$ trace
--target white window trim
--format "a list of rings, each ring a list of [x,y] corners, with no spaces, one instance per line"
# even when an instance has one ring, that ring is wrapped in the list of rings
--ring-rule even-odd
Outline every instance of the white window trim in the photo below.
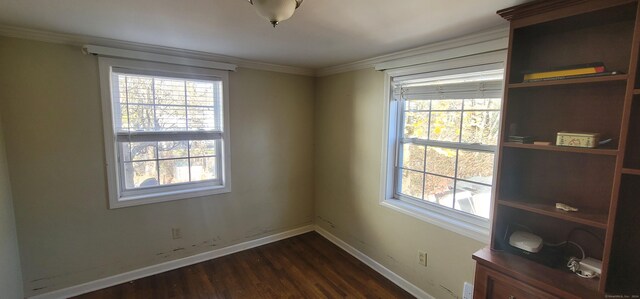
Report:
[[[408,76],[420,73],[434,73],[447,74],[451,69],[464,68],[472,68],[483,65],[500,64],[505,65],[507,54],[506,50],[500,50],[491,52],[442,61],[432,62],[420,65],[413,65],[405,67],[385,70],[383,115],[382,162],[382,168],[380,182],[380,204],[383,206],[470,238],[487,244],[490,242],[491,220],[493,216],[493,203],[495,199],[496,187],[492,189],[492,202],[490,214],[490,219],[483,219],[479,217],[428,203],[409,199],[394,198],[394,190],[396,150],[397,126],[398,122],[397,117],[397,102],[391,101],[393,94],[391,87],[392,77]],[[497,167],[494,167],[494,181],[497,176]],[[498,151],[496,151],[494,161],[498,161]],[[495,181],[491,184],[495,186]]]
[[[153,62],[103,57],[99,57],[98,61],[99,65],[100,82],[103,114],[103,125],[105,144],[106,164],[109,199],[109,209],[118,208],[198,197],[231,192],[231,170],[229,104],[229,95],[228,72],[219,70]],[[178,189],[168,185],[157,192],[145,194],[122,194],[119,184],[120,176],[118,169],[116,135],[113,116],[111,90],[111,72],[113,67],[170,74],[176,75],[217,77],[222,80],[223,94],[222,104],[223,108],[223,156],[221,160],[222,164],[221,185],[209,186],[204,183],[193,183],[193,188],[185,189]]]

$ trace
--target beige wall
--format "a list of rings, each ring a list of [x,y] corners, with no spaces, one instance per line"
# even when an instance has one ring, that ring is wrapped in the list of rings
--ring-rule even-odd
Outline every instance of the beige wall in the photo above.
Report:
[[[0,292],[2,298],[11,299],[16,299],[23,298],[23,288],[19,255],[12,198],[5,149],[4,136],[1,121],[0,119]],[[4,87],[0,79],[0,89]]]
[[[316,83],[315,126],[315,176],[315,190],[316,223],[409,281],[437,298],[460,298],[464,281],[473,282],[474,264],[470,255],[486,245],[379,205],[383,132],[384,74],[370,69],[318,78]],[[418,264],[418,251],[426,251],[428,255],[428,268]]]
[[[107,197],[99,85],[96,56],[82,55],[79,47],[60,45],[0,37],[0,99],[0,108],[5,134],[26,295],[43,293],[154,264],[254,239],[311,223],[313,219],[313,117],[314,79],[309,77],[243,69],[230,74],[230,97],[232,192],[228,194],[111,210],[107,209]],[[171,240],[171,227],[180,227],[184,237],[179,240]],[[2,175],[2,213],[5,209],[6,180]]]
[[[0,211],[2,246],[10,244],[11,250],[2,249],[1,261],[9,254],[10,270],[0,272],[1,283],[7,282],[4,275],[20,276],[15,241],[4,242],[5,237],[16,239],[11,227],[11,191],[13,195],[26,295],[34,295],[241,242],[311,223],[316,223],[437,298],[453,298],[460,295],[464,281],[473,281],[474,264],[470,257],[483,244],[379,205],[382,140],[382,120],[384,75],[370,69],[317,78],[243,69],[230,74],[230,101],[233,192],[228,194],[112,210],[108,210],[97,59],[83,54],[76,47],[0,37],[0,108],[11,183],[9,188],[5,161],[0,148]],[[428,252],[429,267],[425,268],[416,263],[419,250]],[[181,227],[184,237],[179,240],[171,240],[171,227]]]

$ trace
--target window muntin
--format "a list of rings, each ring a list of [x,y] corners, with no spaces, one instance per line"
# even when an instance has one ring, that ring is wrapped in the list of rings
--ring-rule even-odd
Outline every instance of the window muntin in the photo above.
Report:
[[[494,70],[465,73],[436,77],[411,76],[410,80],[394,80],[394,98],[399,101],[396,148],[398,157],[396,163],[394,197],[403,200],[424,203],[437,207],[453,210],[484,219],[488,219],[490,211],[495,153],[498,138],[503,70]]]

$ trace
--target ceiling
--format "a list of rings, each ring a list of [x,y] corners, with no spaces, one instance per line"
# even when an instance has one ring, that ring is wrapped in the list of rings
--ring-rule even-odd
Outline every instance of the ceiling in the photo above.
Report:
[[[522,3],[527,0],[404,0],[400,1],[382,0],[305,0],[291,19],[283,22],[275,29],[265,20],[259,17],[247,0],[46,0],[0,0],[0,24],[61,33],[83,35],[226,55],[239,58],[276,64],[316,69],[347,63],[424,45],[472,33],[507,23],[494,13],[500,9]]]

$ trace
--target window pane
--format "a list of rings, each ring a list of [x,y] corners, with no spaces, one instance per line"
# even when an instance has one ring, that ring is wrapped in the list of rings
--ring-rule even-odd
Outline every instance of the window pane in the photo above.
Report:
[[[464,100],[464,109],[467,110],[497,110],[501,109],[501,99],[497,98],[498,99],[468,99]]]
[[[165,142],[158,142],[158,150],[159,158],[161,159],[174,158],[178,158],[187,157],[188,155],[187,145],[187,141],[167,141]]]
[[[432,103],[432,110],[462,110],[462,100],[433,100]]]
[[[216,140],[194,140],[190,142],[190,156],[192,157],[205,156],[209,156],[216,155]]]
[[[458,178],[472,181],[487,184],[492,184],[493,176],[494,153],[480,152],[461,150],[459,151],[458,170]]]
[[[487,186],[461,181],[457,181],[457,191],[455,197],[456,204],[455,209],[486,218],[489,218],[491,201],[491,196],[492,188]]]
[[[128,131],[129,129],[129,117],[126,104],[121,104],[117,106],[116,106],[114,110],[114,117],[116,124],[116,131],[122,132],[123,131]]]
[[[158,105],[156,106],[157,130],[160,131],[175,131],[186,130],[186,112],[185,107],[179,107]]]
[[[401,167],[418,171],[424,171],[424,157],[425,153],[424,150],[424,146],[412,144],[403,144],[402,163]]]
[[[428,146],[427,149],[427,159],[426,164],[427,172],[446,176],[455,177],[456,158],[457,150],[455,149],[438,147]]]
[[[160,184],[163,185],[173,184],[187,182],[189,181],[189,166],[188,159],[176,159],[174,160],[167,160],[159,161],[160,165]]]
[[[187,104],[193,106],[214,106],[214,82],[187,81]],[[221,85],[221,82],[215,82],[216,85]]]
[[[467,143],[478,143],[488,145],[497,145],[497,141],[499,132],[499,118],[500,116],[498,111],[478,111],[476,112],[464,112],[462,136],[462,142]]]
[[[114,96],[118,96],[118,101],[115,102],[125,104],[127,103],[127,91],[126,76],[122,75],[114,75],[116,76],[111,78],[115,78],[118,82],[118,94],[114,94]]]
[[[222,103],[223,91],[223,85],[222,81],[214,81],[213,84],[213,88],[214,88],[213,92],[214,100],[216,104],[216,105],[220,105],[221,101]]]
[[[446,207],[453,208],[453,196],[452,192],[454,185],[454,179],[447,178],[426,174],[425,191],[425,200],[439,204]]]
[[[191,161],[191,181],[198,181],[216,179],[217,177],[217,165],[215,157],[209,157],[205,158],[194,158],[190,159]]]
[[[130,143],[126,142],[119,142],[117,143],[117,147],[119,158],[120,156],[123,161],[131,161],[131,152]]]
[[[408,100],[406,101],[405,102],[405,110],[430,110],[430,100]]]
[[[124,173],[125,185],[127,189],[130,189],[138,187],[149,187],[158,185],[157,175],[157,166],[156,161],[146,161],[144,162],[128,162],[124,163]]]
[[[146,104],[154,104],[153,93],[153,79],[149,77],[135,76],[126,76],[127,98],[129,104],[133,103]]]
[[[446,141],[451,142],[459,142],[460,132],[461,116],[461,112],[431,112],[430,140]]]
[[[173,105],[185,105],[185,80],[176,80],[161,78],[155,78],[155,88],[156,104]]]
[[[192,186],[189,181],[198,182],[208,180],[221,179],[223,173],[219,169],[222,164],[221,139],[211,140],[171,140],[189,138],[181,133],[190,130],[221,130],[223,121],[222,110],[223,82],[219,79],[189,79],[178,76],[173,78],[162,75],[129,74],[123,69],[117,69],[111,74],[112,110],[114,126],[118,135],[116,143],[118,160],[119,187],[123,190],[134,190],[140,188],[151,188],[151,190],[139,190],[131,192],[132,196],[140,194],[154,194],[153,186],[184,184],[184,186],[173,186],[167,190],[188,190]],[[145,134],[132,134],[130,139],[125,138],[124,134],[130,132],[144,132]],[[155,140],[151,142],[120,142],[125,140]],[[124,192],[125,197],[130,195]]]
[[[130,161],[149,160],[156,159],[156,142],[123,142],[119,143],[122,149],[122,159],[127,162]]]
[[[405,118],[404,123],[404,138],[415,138],[426,139],[428,138],[429,118],[429,112],[405,112],[404,114]]]
[[[214,108],[188,107],[188,113],[189,117],[188,122],[189,130],[213,130],[220,129],[215,126],[216,120],[214,114]]]
[[[154,110],[153,106],[149,105],[136,105],[128,104],[129,122],[129,126],[132,131],[155,131],[154,116]]]
[[[411,171],[411,170],[400,169],[400,175],[401,181],[399,185],[400,187],[399,193],[403,194],[417,198],[422,199],[423,186],[423,182],[424,174],[420,172]]]

